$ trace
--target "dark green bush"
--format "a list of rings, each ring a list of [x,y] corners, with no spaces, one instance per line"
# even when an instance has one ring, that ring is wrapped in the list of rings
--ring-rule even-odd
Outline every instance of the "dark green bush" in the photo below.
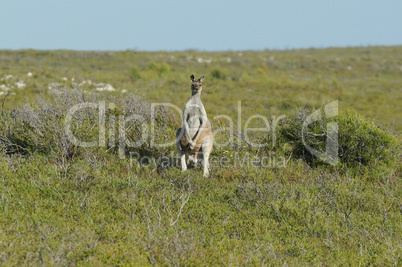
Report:
[[[337,121],[339,124],[339,156],[344,163],[357,163],[367,165],[375,164],[378,162],[384,162],[388,164],[393,164],[397,162],[400,149],[400,141],[393,135],[381,129],[372,121],[366,119],[354,111],[350,111],[343,115],[338,117]]]
[[[277,149],[289,145],[292,147],[292,153],[295,158],[301,158],[310,163],[319,164],[323,162],[313,155],[306,147],[307,144],[317,151],[325,152],[328,132],[327,123],[334,123],[338,125],[338,155],[340,164],[344,164],[351,167],[362,166],[369,166],[373,167],[380,163],[390,167],[397,163],[400,151],[400,141],[390,133],[385,130],[379,128],[373,121],[366,119],[354,111],[350,111],[331,118],[326,118],[323,116],[318,120],[308,125],[303,132],[303,124],[308,118],[311,113],[310,110],[303,108],[296,113],[288,117],[277,128]]]
[[[210,76],[216,79],[218,79],[225,80],[227,76],[225,72],[219,69],[214,69],[210,72]]]

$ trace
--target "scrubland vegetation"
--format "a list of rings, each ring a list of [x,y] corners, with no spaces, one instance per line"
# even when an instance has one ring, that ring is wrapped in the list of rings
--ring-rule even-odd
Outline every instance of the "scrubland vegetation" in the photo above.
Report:
[[[402,47],[366,47],[316,50],[219,52],[213,53],[195,51],[173,52],[84,52],[62,51],[0,51],[0,95],[2,107],[0,123],[0,264],[5,265],[277,265],[358,265],[397,266],[402,264],[401,247],[402,218],[400,153],[402,61]],[[202,179],[202,170],[194,168],[182,173],[178,167],[176,145],[156,146],[173,141],[176,129],[181,126],[180,113],[166,106],[153,107],[151,103],[172,103],[182,109],[191,94],[189,76],[193,73],[197,76],[204,75],[202,99],[212,125],[217,145],[211,155],[211,176]],[[337,141],[338,161],[331,165],[311,154],[305,144],[320,152],[326,149],[329,123],[336,123],[338,130]],[[309,116],[334,100],[338,100],[339,115],[329,118],[323,116],[309,125],[307,134],[301,130]],[[248,118],[256,114],[263,116],[271,126],[269,132],[254,132],[247,136],[243,129]],[[86,103],[95,105],[77,110],[66,122],[70,109]],[[98,142],[90,147],[79,146],[71,138],[71,134],[82,142]],[[233,119],[233,136],[227,129],[231,121],[216,115],[226,115]],[[248,126],[261,128],[265,121],[255,119]],[[251,143],[267,144],[259,148]]]

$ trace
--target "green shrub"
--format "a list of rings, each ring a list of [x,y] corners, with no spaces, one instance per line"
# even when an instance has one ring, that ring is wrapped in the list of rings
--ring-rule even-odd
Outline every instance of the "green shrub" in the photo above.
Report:
[[[156,62],[151,62],[149,65],[149,69],[150,69],[155,72],[160,76],[167,74],[170,72],[170,66],[165,62],[163,62],[159,64],[155,63]]]
[[[356,163],[366,165],[376,164],[378,162],[384,162],[388,164],[393,164],[397,162],[400,145],[400,141],[393,135],[381,129],[372,121],[366,119],[354,111],[349,111],[344,115],[339,116],[337,120],[339,124],[339,156],[343,163]]]
[[[293,156],[314,164],[319,164],[323,162],[311,154],[306,147],[307,144],[317,151],[325,152],[328,132],[327,124],[332,122],[338,124],[338,156],[341,164],[352,167],[361,166],[369,166],[373,167],[380,163],[390,167],[394,167],[398,160],[398,156],[400,152],[400,141],[394,136],[388,132],[378,127],[374,122],[367,119],[353,111],[347,111],[346,113],[330,118],[323,116],[318,120],[310,124],[303,130],[303,124],[308,118],[311,113],[310,110],[303,108],[296,113],[288,117],[277,128],[276,138],[278,143],[277,147],[281,147],[291,145]]]
[[[129,76],[130,78],[135,80],[136,79],[141,79],[141,74],[139,68],[135,66],[136,67],[132,67],[129,72]]]
[[[167,63],[163,62],[162,62],[159,69],[160,74],[168,74],[170,71],[170,67]]]
[[[210,76],[216,79],[218,79],[225,80],[227,76],[227,74],[223,71],[219,69],[214,69],[210,72]]]

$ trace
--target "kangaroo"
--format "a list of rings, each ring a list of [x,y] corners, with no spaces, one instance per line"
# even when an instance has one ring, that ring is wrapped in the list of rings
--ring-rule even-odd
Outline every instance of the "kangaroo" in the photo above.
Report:
[[[191,161],[193,161],[196,167],[199,159],[201,159],[203,164],[203,176],[206,177],[209,175],[209,161],[208,163],[209,156],[212,150],[213,142],[213,137],[210,123],[200,97],[202,89],[202,82],[204,78],[204,74],[196,81],[194,75],[190,75],[191,83],[191,89],[192,95],[191,97],[185,106],[182,114],[183,126],[176,131],[176,141],[177,147],[180,157],[182,171],[187,171],[187,166],[185,156],[187,155]]]

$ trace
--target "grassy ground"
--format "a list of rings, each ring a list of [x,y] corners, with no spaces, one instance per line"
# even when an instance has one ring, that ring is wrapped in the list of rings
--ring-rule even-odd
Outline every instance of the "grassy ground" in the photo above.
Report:
[[[0,128],[0,141],[4,143],[7,137],[18,145],[18,151],[0,150],[0,264],[5,265],[153,265],[358,265],[395,266],[402,265],[401,232],[401,172],[398,149],[394,164],[383,164],[377,154],[383,151],[372,150],[368,155],[362,153],[372,144],[357,133],[367,124],[361,123],[355,132],[352,126],[341,141],[356,133],[362,152],[358,156],[373,157],[373,162],[367,165],[348,158],[334,167],[297,157],[296,144],[289,142],[281,145],[273,158],[268,150],[257,150],[248,146],[216,148],[212,155],[211,178],[202,178],[202,170],[191,168],[184,173],[174,166],[162,168],[158,159],[176,156],[175,146],[151,150],[146,146],[137,152],[149,159],[141,165],[129,155],[120,160],[115,144],[103,148],[74,149],[66,152],[52,120],[40,126],[47,130],[40,134],[34,124],[20,122],[13,114],[28,116],[38,121],[42,118],[31,115],[53,116],[46,102],[34,101],[36,95],[57,91],[56,83],[71,88],[75,86],[82,87],[88,99],[97,92],[96,88],[114,88],[109,94],[126,106],[133,102],[123,102],[131,94],[143,93],[149,101],[172,103],[182,108],[189,97],[189,74],[206,75],[202,98],[210,119],[224,113],[237,122],[238,100],[242,101],[242,125],[252,114],[290,114],[300,106],[315,107],[339,100],[340,113],[351,108],[382,125],[392,125],[397,133],[401,130],[402,47],[366,47],[316,50],[219,52],[211,53],[193,51],[148,53],[135,51],[113,52],[35,51],[0,51],[0,94],[6,95]],[[245,162],[257,155],[264,156],[271,164],[266,168]],[[158,128],[161,134],[172,135],[177,124],[174,120]],[[391,136],[371,130],[368,140]],[[34,109],[25,108],[13,113],[14,109],[29,103]],[[64,104],[62,95],[55,106]]]

